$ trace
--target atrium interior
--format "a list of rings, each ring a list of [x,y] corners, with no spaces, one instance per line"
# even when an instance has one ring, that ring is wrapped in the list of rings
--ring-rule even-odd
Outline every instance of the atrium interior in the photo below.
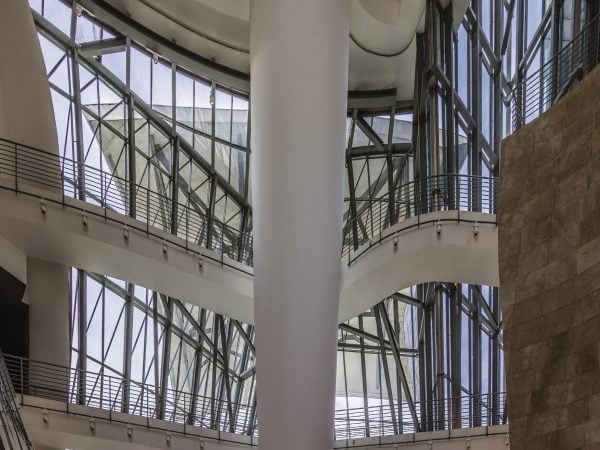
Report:
[[[593,449],[600,445],[600,68],[600,0],[5,0],[0,6],[0,441],[6,449],[290,449],[375,448],[516,450]]]

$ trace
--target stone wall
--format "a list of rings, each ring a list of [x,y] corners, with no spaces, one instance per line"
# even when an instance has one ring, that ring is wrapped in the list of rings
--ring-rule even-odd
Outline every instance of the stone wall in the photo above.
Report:
[[[499,247],[500,281],[503,307],[510,439],[512,450],[600,449],[600,68],[596,68],[566,96],[542,116],[506,139],[502,146],[501,181],[499,205]]]

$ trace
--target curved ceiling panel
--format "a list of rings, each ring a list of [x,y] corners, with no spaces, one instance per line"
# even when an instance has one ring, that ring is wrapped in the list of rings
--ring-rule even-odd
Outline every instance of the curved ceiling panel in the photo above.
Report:
[[[182,0],[167,2],[159,0],[79,0],[82,5],[92,11],[108,6],[116,9],[144,27],[185,49],[219,65],[236,71],[247,77],[250,69],[249,58],[249,0]],[[426,0],[351,0],[349,90],[372,90],[397,89],[397,100],[410,100],[413,96],[415,57],[415,33],[422,30],[424,25]],[[464,15],[468,0],[454,0],[452,7],[456,25]],[[231,87],[247,90],[247,81],[233,82],[225,77],[217,80]],[[146,42],[139,42],[160,54],[162,46],[148,38]],[[450,0],[444,0],[444,7]],[[105,12],[102,19],[108,19]]]
[[[402,54],[409,46],[416,32],[424,17],[426,1],[422,0],[401,1],[397,0],[388,0],[377,2],[368,2],[364,0],[354,0],[351,4],[351,39],[365,51],[382,56],[394,56]]]

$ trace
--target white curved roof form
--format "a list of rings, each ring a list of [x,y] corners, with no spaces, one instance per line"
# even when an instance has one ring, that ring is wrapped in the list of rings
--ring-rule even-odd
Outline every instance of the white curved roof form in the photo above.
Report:
[[[82,6],[124,34],[131,35],[131,31],[125,32],[124,27],[139,27],[138,33],[145,33],[144,28],[179,46],[223,67],[239,72],[239,80],[231,79],[228,73],[214,78],[236,89],[248,91],[249,57],[249,0],[182,0],[167,2],[156,0],[79,0]],[[416,33],[424,28],[426,0],[351,0],[351,12],[349,90],[369,90],[396,89],[398,101],[412,99],[416,56],[414,38]],[[464,0],[454,0],[453,11],[456,24],[462,19],[468,2]],[[163,42],[154,42],[151,36],[138,39],[157,53],[168,52]],[[123,13],[130,23],[126,25],[112,14],[111,10]]]
[[[128,217],[90,204],[26,186],[19,189],[29,194],[14,195],[12,180],[4,180],[0,192],[0,233],[26,255],[120,278],[250,324],[254,323],[252,268],[196,246],[190,252],[173,244],[174,237],[156,230],[156,236],[144,234],[145,224]],[[343,259],[339,323],[343,322],[365,311],[385,297],[412,285],[430,281],[461,282],[485,285],[498,285],[497,231],[495,214],[442,211],[408,219],[384,231],[380,244],[374,245],[349,267]],[[128,228],[128,240],[124,241],[124,223]],[[199,253],[205,255],[199,268]],[[42,202],[46,213],[40,210]]]

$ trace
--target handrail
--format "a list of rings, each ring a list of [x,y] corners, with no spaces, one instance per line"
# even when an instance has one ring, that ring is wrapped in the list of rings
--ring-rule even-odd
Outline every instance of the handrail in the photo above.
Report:
[[[575,82],[581,79],[597,65],[600,59],[600,16],[596,16],[588,22],[584,28],[566,45],[539,69],[514,86],[512,90],[512,127],[515,131],[531,121],[547,110],[568,91],[572,88]]]
[[[243,232],[205,214],[189,189],[184,204],[169,197],[116,175],[65,157],[26,145],[0,138],[0,179],[7,178],[15,183],[0,185],[2,189],[33,195],[24,185],[36,187],[62,195],[62,205],[77,209],[75,202],[65,202],[65,198],[78,199],[104,208],[103,219],[119,221],[105,212],[112,211],[129,216],[144,225],[136,226],[124,221],[122,225],[161,239],[167,239],[173,245],[194,253],[189,242],[215,252],[219,257],[203,254],[198,255],[246,273],[240,266],[227,263],[223,256],[247,266],[253,266],[253,238],[251,232]],[[368,201],[374,206],[368,207],[359,217],[353,218],[344,226],[342,258],[347,256],[349,266],[366,251],[357,252],[359,246],[369,241],[374,246],[373,237],[382,235],[383,230],[409,218],[432,212],[445,210],[476,211],[494,213],[496,207],[497,179],[493,178],[456,174],[450,174],[419,179],[398,187],[394,192],[393,208],[389,208],[388,194]],[[358,238],[358,228],[362,231],[362,237]]]
[[[203,213],[200,204],[194,200],[194,194],[188,190],[185,203],[173,201],[169,196],[161,194],[113,174],[68,158],[26,145],[0,138],[0,179],[5,178],[14,180],[14,184],[0,186],[5,189],[9,188],[15,192],[28,193],[22,185],[33,186],[56,193],[62,194],[62,202],[65,206],[65,198],[79,199],[115,212],[129,216],[145,224],[137,230],[163,239],[164,235],[156,231],[160,230],[183,240],[184,244],[175,238],[169,242],[191,252],[188,243],[196,244],[221,255],[219,262],[224,265],[223,255],[248,266],[252,266],[252,234],[241,231]],[[111,220],[115,219],[105,214],[104,219]],[[203,257],[212,258],[208,254]],[[68,205],[73,208],[73,202]]]
[[[414,406],[418,417],[425,418],[419,423],[415,423],[412,418],[408,403],[385,404],[341,410],[337,410],[335,416],[335,439],[352,439],[373,436],[381,436],[414,433],[418,432],[456,429],[505,424],[507,423],[506,408],[506,393],[490,393],[478,395],[467,395],[423,402],[416,402]]]
[[[369,200],[372,204],[363,214],[348,221],[344,227],[342,257],[347,257],[349,266],[383,238],[383,231],[411,218],[419,217],[429,213],[445,211],[496,213],[497,204],[498,178],[458,174],[445,174],[415,180],[399,187],[393,192],[394,203],[391,209],[387,194],[379,199]],[[396,233],[416,225],[397,226]],[[416,226],[423,226],[425,221],[418,220]],[[497,223],[495,218],[488,223]]]
[[[34,448],[28,436],[15,401],[15,392],[7,366],[2,352],[0,350],[0,448],[21,449],[32,449]]]
[[[229,402],[187,392],[160,388],[150,384],[142,383],[107,374],[81,370],[15,356],[5,355],[7,369],[15,389],[21,396],[28,395],[60,401],[69,404],[78,404],[114,412],[120,412],[143,417],[193,425],[216,430],[246,435],[257,435],[256,404]],[[408,433],[433,430],[443,430],[506,423],[505,403],[506,399],[505,393],[497,393],[446,399],[414,404],[418,417],[424,418],[419,424],[412,421],[407,403],[369,406],[365,412],[365,408],[340,409],[335,411],[335,435],[337,439]]]

